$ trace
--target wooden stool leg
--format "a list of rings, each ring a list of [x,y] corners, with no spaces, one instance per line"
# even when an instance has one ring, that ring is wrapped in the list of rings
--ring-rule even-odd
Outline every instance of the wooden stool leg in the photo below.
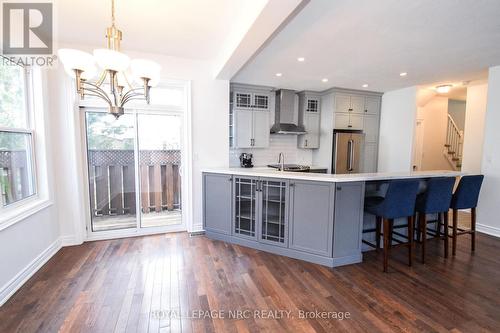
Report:
[[[476,227],[476,209],[475,207],[471,209],[471,247],[471,251],[474,252],[475,250],[475,239],[476,233],[475,235]]]
[[[383,234],[383,238],[384,244],[383,252],[384,256],[383,263],[383,268],[384,272],[387,272],[388,268],[388,258],[390,246],[389,244],[390,242],[390,231],[389,220],[384,218],[383,221],[383,229],[384,227]]]
[[[408,217],[408,236],[409,256],[409,266],[412,266],[413,248],[413,242],[414,228],[413,224],[414,224],[413,216],[409,216],[411,217]]]
[[[452,217],[452,223],[453,228],[452,237],[452,255],[455,256],[456,254],[457,238],[458,218],[458,210],[454,209],[453,208]]]
[[[422,213],[420,216],[419,221],[420,219],[421,235],[422,239],[421,240],[422,244],[422,248],[421,259],[422,263],[425,263],[426,242],[427,230],[427,225],[426,214]]]
[[[392,248],[393,232],[393,224],[394,220],[392,219],[387,220],[389,221],[389,248]]]
[[[442,213],[438,213],[437,219],[435,227],[435,232],[436,236],[434,237],[440,238],[441,236],[441,229],[442,217]]]
[[[444,253],[444,257],[447,258],[448,258],[448,250],[449,244],[448,239],[449,241],[448,231],[449,225],[448,218],[449,220],[448,212],[444,212]]]
[[[376,216],[376,251],[379,251],[380,247],[381,228],[382,219],[380,216]]]
[[[420,221],[421,213],[418,213],[418,217],[416,229],[417,229],[417,242],[420,243],[421,241],[421,226]],[[417,218],[417,214],[415,214],[415,219]]]

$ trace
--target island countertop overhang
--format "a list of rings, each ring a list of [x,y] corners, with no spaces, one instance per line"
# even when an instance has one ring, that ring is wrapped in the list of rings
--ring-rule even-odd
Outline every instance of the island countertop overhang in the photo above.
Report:
[[[328,182],[336,183],[351,182],[378,181],[385,181],[395,179],[415,179],[441,177],[456,177],[464,175],[464,173],[457,171],[446,170],[426,171],[404,172],[365,173],[347,174],[322,174],[298,172],[293,172],[279,171],[269,168],[262,167],[246,168],[238,168],[211,168],[203,169],[201,172],[233,175],[272,178],[291,179],[302,180]]]

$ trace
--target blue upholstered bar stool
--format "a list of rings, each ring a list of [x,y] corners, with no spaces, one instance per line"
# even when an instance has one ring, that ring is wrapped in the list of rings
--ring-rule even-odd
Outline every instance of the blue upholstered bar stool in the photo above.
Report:
[[[409,265],[412,266],[413,232],[413,218],[416,198],[419,186],[419,180],[394,180],[390,182],[386,192],[385,197],[368,197],[365,201],[365,211],[376,216],[377,223],[376,230],[376,236],[377,250],[380,246],[381,223],[383,218],[383,250],[384,254],[383,269],[387,273],[389,251],[392,241],[392,230],[394,219],[408,217],[408,241],[406,244],[409,248]]]
[[[453,230],[452,235],[452,254],[456,255],[456,245],[458,236],[464,234],[471,234],[471,251],[475,250],[476,213],[476,209],[480,191],[484,176],[482,175],[473,175],[469,176],[463,176],[460,180],[459,184],[452,198],[450,207],[453,211],[453,222],[452,226]],[[471,228],[468,230],[458,228],[458,209],[471,209]]]
[[[438,218],[436,222],[436,236],[441,237],[441,233],[440,229],[442,220],[444,225],[444,256],[448,258],[448,213],[453,193],[453,189],[456,179],[455,177],[439,177],[437,178],[430,178],[427,182],[426,191],[423,193],[417,196],[416,207],[416,211],[418,214],[418,219],[417,232],[422,243],[422,250],[421,259],[423,264],[425,261],[425,256],[427,232],[427,221],[426,214],[438,214]]]

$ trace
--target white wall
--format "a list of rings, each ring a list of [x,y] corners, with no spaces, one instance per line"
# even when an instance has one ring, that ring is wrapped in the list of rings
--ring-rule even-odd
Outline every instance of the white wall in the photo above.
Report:
[[[421,170],[454,170],[443,153],[446,140],[448,105],[448,98],[440,96],[433,96],[423,107],[418,107],[417,116],[418,119],[423,120],[423,147]]]
[[[412,158],[413,142],[415,123],[417,108],[417,87],[414,86],[385,93],[382,97],[380,128],[380,137],[378,161],[378,172],[406,172],[412,170]]]
[[[449,99],[448,102],[448,112],[455,122],[455,123],[459,129],[463,131],[465,127],[466,102],[467,101]]]
[[[482,83],[483,84],[471,85],[467,87],[466,116],[464,130],[463,156],[462,161],[462,171],[468,173],[480,173],[483,153],[484,130],[485,126],[485,118],[487,106],[488,92],[488,84]]]
[[[500,236],[500,220],[498,217],[498,209],[500,205],[500,103],[500,69],[500,65],[489,69],[487,108],[485,122],[484,140],[482,162],[481,170],[485,177],[479,201],[477,216],[477,230]]]
[[[41,197],[45,201],[44,208],[0,231],[0,305],[36,271],[38,267],[51,257],[60,247],[59,228],[57,221],[57,206],[54,202],[53,161],[54,150],[58,148],[53,145],[47,100],[40,102],[41,97],[49,94],[43,89],[35,92],[35,114],[36,130],[35,135],[35,144],[37,148],[37,164],[39,172],[38,179],[39,186],[38,190]],[[39,76],[45,89],[45,75]]]

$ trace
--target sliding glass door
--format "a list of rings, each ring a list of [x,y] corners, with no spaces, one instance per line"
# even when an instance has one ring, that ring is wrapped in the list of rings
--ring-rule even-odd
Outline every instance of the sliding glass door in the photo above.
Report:
[[[94,110],[85,110],[85,132],[87,144],[88,181],[90,202],[91,232],[110,231],[120,229],[126,229],[135,232],[141,228],[161,228],[182,223],[181,195],[182,115],[174,113],[156,113],[135,110],[129,112],[117,119],[107,113]]]
[[[138,114],[138,141],[140,180],[141,227],[151,227],[178,224],[181,219],[181,138],[182,120],[180,115]]]

